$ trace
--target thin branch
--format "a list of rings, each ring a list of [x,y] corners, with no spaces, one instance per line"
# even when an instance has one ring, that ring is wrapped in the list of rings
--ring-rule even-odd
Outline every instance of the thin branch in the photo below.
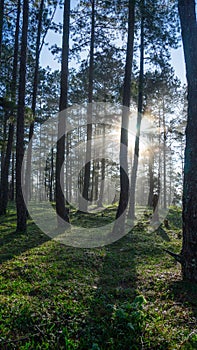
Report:
[[[54,17],[57,9],[57,4],[55,7],[52,15],[48,26],[47,27],[43,36],[39,51],[39,53],[40,53],[43,47],[46,36],[51,24]]]
[[[183,263],[183,257],[181,255],[177,254],[174,253],[166,249],[162,249],[171,256],[177,261],[181,264]]]

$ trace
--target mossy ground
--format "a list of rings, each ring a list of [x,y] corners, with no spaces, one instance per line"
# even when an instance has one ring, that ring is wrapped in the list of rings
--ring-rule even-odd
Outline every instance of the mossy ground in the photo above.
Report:
[[[148,232],[145,219],[138,223],[129,234],[113,244],[101,248],[87,249],[69,247],[50,240],[29,220],[27,234],[15,234],[16,214],[14,208],[10,208],[8,215],[0,219],[0,260],[1,264],[0,285],[0,349],[49,349],[53,350],[66,349],[102,350],[157,349],[197,349],[197,286],[181,282],[181,272],[179,264],[164,252],[163,247],[178,253],[181,248],[181,211],[177,208],[171,208],[168,215],[169,229],[162,226],[155,232]],[[73,222],[89,226],[100,222],[100,214],[79,216],[73,212],[72,217]],[[112,207],[105,214],[106,223],[114,217],[116,208]]]

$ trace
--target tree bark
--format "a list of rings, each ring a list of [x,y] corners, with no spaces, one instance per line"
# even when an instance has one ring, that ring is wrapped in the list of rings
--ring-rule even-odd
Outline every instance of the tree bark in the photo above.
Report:
[[[94,65],[94,53],[95,31],[95,0],[92,0],[92,5],[91,24],[91,28],[90,51],[90,60],[89,64],[88,85],[88,99],[87,122],[87,138],[86,155],[86,159],[84,175],[84,182],[83,187],[82,198],[80,198],[79,205],[79,211],[83,212],[87,212],[88,207],[89,191],[90,183],[91,161],[90,163],[91,155],[91,151],[92,129],[92,111],[93,91],[93,87]]]
[[[99,196],[97,204],[98,207],[103,207],[103,197],[104,193],[105,177],[105,170],[106,166],[105,155],[105,124],[103,124],[103,128],[102,143],[102,151],[101,168],[101,182]]]
[[[69,222],[69,209],[65,205],[65,199],[64,194],[61,187],[62,185],[64,188],[64,171],[61,171],[62,166],[64,165],[65,155],[65,132],[62,137],[58,138],[57,144],[56,165],[56,203],[57,221],[58,227],[64,226],[63,221]],[[70,16],[70,0],[64,0],[64,10],[63,31],[62,52],[61,75],[61,86],[59,106],[59,110],[60,112],[66,109],[68,105],[68,68],[69,46],[69,38]],[[61,135],[62,130],[66,130],[66,121],[64,115],[60,115],[58,125],[58,135]]]
[[[0,193],[1,197],[0,206],[0,215],[5,215],[6,213],[8,201],[8,179],[9,173],[10,161],[12,149],[12,145],[14,134],[14,125],[10,123],[9,127],[9,131],[7,144],[6,153],[4,161],[3,169],[1,179]]]
[[[135,141],[134,154],[132,170],[131,175],[131,180],[130,199],[128,217],[128,219],[132,221],[133,222],[135,218],[135,194],[137,178],[138,163],[139,157],[139,150],[140,132],[142,116],[143,108],[143,91],[144,69],[144,0],[142,0],[141,3],[141,33],[140,54],[140,70],[139,75],[138,96],[138,106],[137,123],[137,127]]]
[[[167,207],[167,184],[166,167],[166,142],[167,136],[166,129],[165,112],[164,95],[163,98],[163,132],[163,138],[164,136],[163,143],[163,208],[166,209]]]
[[[3,25],[4,9],[4,0],[0,0],[0,61],[1,61],[2,45],[2,39],[3,29]]]
[[[154,174],[153,170],[154,164],[154,156],[150,151],[149,158],[149,163],[148,167],[149,171],[149,188],[148,203],[148,207],[152,208],[153,206],[153,202],[154,186]]]
[[[121,225],[119,221],[115,222],[114,228],[114,232],[121,230],[124,232],[124,228],[125,220],[126,213],[125,212],[128,204],[129,196],[129,190],[128,167],[128,131],[129,115],[128,110],[130,106],[131,84],[131,77],[133,58],[134,29],[135,21],[135,0],[129,0],[129,6],[128,27],[127,50],[126,57],[125,74],[124,78],[123,95],[123,105],[122,122],[121,129],[120,162],[120,194],[119,203],[116,215],[117,220],[121,215]]]
[[[12,201],[14,201],[15,197],[15,154],[16,153],[12,152],[12,163],[11,178],[11,185],[10,196],[11,194],[10,199]]]
[[[29,0],[24,0],[23,5],[23,20],[22,31],[21,48],[20,61],[19,84],[19,88],[18,105],[17,116],[16,153],[16,196],[17,218],[17,232],[26,232],[26,208],[23,196],[22,189],[23,184],[22,173],[22,165],[24,153],[24,126],[25,104],[26,68],[27,36],[28,28],[29,6]]]
[[[197,175],[197,100],[197,64],[196,66],[197,58],[197,25],[195,9],[195,0],[178,0],[178,6],[182,32],[182,37],[186,67],[186,71],[188,86],[188,115],[186,131],[186,139],[185,158],[184,173],[183,196],[183,210],[182,214],[183,222],[183,241],[181,254],[183,259],[182,266],[182,271],[183,279],[195,282],[197,282],[197,183],[196,179]]]

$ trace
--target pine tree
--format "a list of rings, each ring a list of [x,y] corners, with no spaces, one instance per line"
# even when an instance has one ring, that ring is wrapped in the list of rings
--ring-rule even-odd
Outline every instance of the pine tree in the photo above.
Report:
[[[197,24],[195,6],[195,0],[179,0],[178,5],[181,24],[183,44],[186,68],[186,72],[188,85],[188,115],[186,131],[186,141],[185,158],[184,173],[183,196],[183,240],[181,256],[182,258],[182,270],[183,278],[197,283],[197,183],[196,179],[197,173],[197,159],[196,155],[197,153],[197,67],[196,63],[197,61]]]
[[[127,207],[129,198],[129,190],[128,167],[128,134],[129,114],[128,110],[130,105],[131,83],[131,75],[133,59],[133,45],[134,41],[135,7],[135,0],[129,0],[128,32],[126,60],[124,81],[123,94],[123,110],[122,117],[121,134],[120,157],[120,196],[119,203],[116,215],[117,220],[121,215],[121,226],[119,222],[120,221],[116,221],[114,227],[114,233],[120,230],[124,231],[125,217],[126,214],[125,211]]]
[[[23,20],[22,31],[21,46],[20,61],[19,84],[18,109],[17,112],[17,129],[16,152],[16,196],[17,218],[17,232],[26,232],[26,208],[23,196],[22,189],[23,184],[22,180],[22,165],[24,153],[24,125],[25,103],[25,99],[26,77],[26,67],[27,45],[28,22],[29,14],[29,0],[24,0],[23,5]]]
[[[62,51],[61,76],[61,86],[59,106],[59,112],[64,111],[68,106],[68,68],[69,46],[69,30],[70,24],[69,26],[70,20],[70,0],[64,0],[64,11],[63,28]],[[57,143],[56,166],[56,203],[57,219],[58,227],[64,226],[63,221],[69,222],[69,209],[65,205],[65,200],[63,191],[61,186],[64,186],[64,172],[60,170],[64,164],[65,154],[65,133],[58,139]],[[60,113],[59,117],[58,128],[58,135],[61,135],[62,131],[65,131],[66,125],[65,115]]]

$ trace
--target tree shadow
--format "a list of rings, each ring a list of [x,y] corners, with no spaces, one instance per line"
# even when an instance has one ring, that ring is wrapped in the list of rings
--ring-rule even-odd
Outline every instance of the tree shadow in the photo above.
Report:
[[[184,308],[185,312],[184,321],[182,322],[186,323],[189,330],[189,334],[184,340],[181,345],[180,349],[196,349],[197,347],[197,330],[196,332],[197,326],[197,284],[191,282],[187,282],[182,280],[177,280],[179,281],[174,281],[170,283],[169,284],[169,289],[171,292],[176,303]]]
[[[173,294],[175,299],[179,302],[188,306],[188,303],[192,308],[197,323],[197,284],[194,283],[181,280],[177,281],[173,281],[171,284],[170,282],[170,288]]]
[[[55,325],[57,340],[61,337],[62,344],[66,343],[61,329],[65,327],[74,339],[79,343],[79,350],[95,349],[110,350],[119,349],[125,350],[132,349],[141,349],[141,338],[144,328],[143,320],[135,321],[136,314],[139,318],[139,309],[132,306],[138,292],[137,287],[138,276],[137,263],[148,256],[159,256],[163,254],[161,249],[153,245],[155,236],[146,234],[144,228],[138,225],[131,233],[114,243],[103,248],[87,249],[69,247],[62,244],[55,244],[51,243],[43,253],[44,259],[37,262],[36,258],[23,266],[18,268],[21,279],[28,283],[28,295],[40,301],[40,309],[46,302],[47,318],[49,324],[38,325],[45,337],[49,337],[49,328]],[[8,254],[10,248],[12,256],[5,258],[7,260],[31,248],[37,247],[50,239],[40,232],[34,224],[29,224],[27,235],[17,235],[13,232],[7,233],[7,245],[4,241],[4,251]],[[30,332],[32,339],[34,332],[33,325]],[[40,275],[37,273],[40,267]],[[50,324],[50,313],[52,318]]]
[[[50,238],[39,230],[34,223],[28,223],[27,233],[16,233],[16,231],[10,228],[1,229],[0,248],[0,264],[1,264],[6,261],[11,259],[32,248],[34,248],[50,240],[52,238]]]
[[[118,330],[118,320],[116,320],[115,312],[116,308],[121,310],[125,302],[132,303],[136,295],[136,287],[137,275],[135,263],[135,252],[134,247],[127,243],[129,238],[125,237],[120,240],[106,247],[106,255],[103,262],[102,272],[100,274],[99,279],[95,287],[94,299],[93,299],[89,308],[89,311],[84,328],[80,336],[83,340],[80,349],[87,349],[87,344],[90,344],[90,349],[97,346],[101,349],[112,349],[115,344],[114,342],[118,340]],[[124,337],[126,332],[129,332],[129,328],[125,330]],[[122,339],[124,344],[126,339]]]
[[[143,234],[139,235],[139,228],[134,228],[133,232],[124,237],[118,241],[106,247],[106,255],[103,264],[103,268],[95,287],[94,298],[89,308],[89,311],[84,328],[80,335],[85,345],[81,345],[80,349],[87,349],[87,344],[90,344],[91,349],[94,343],[96,348],[105,350],[112,349],[122,349],[141,348],[141,339],[144,329],[143,320],[136,321],[135,317],[139,317],[140,313],[139,309],[132,310],[132,306],[136,299],[135,299],[139,292],[137,290],[138,286],[137,282],[138,278],[137,266],[139,259],[143,259],[147,256],[159,256],[164,253],[156,247],[152,247],[149,242],[149,237],[145,237]]]
[[[156,234],[160,236],[164,241],[169,242],[170,242],[170,238],[167,233],[162,227],[161,225],[156,231]]]

